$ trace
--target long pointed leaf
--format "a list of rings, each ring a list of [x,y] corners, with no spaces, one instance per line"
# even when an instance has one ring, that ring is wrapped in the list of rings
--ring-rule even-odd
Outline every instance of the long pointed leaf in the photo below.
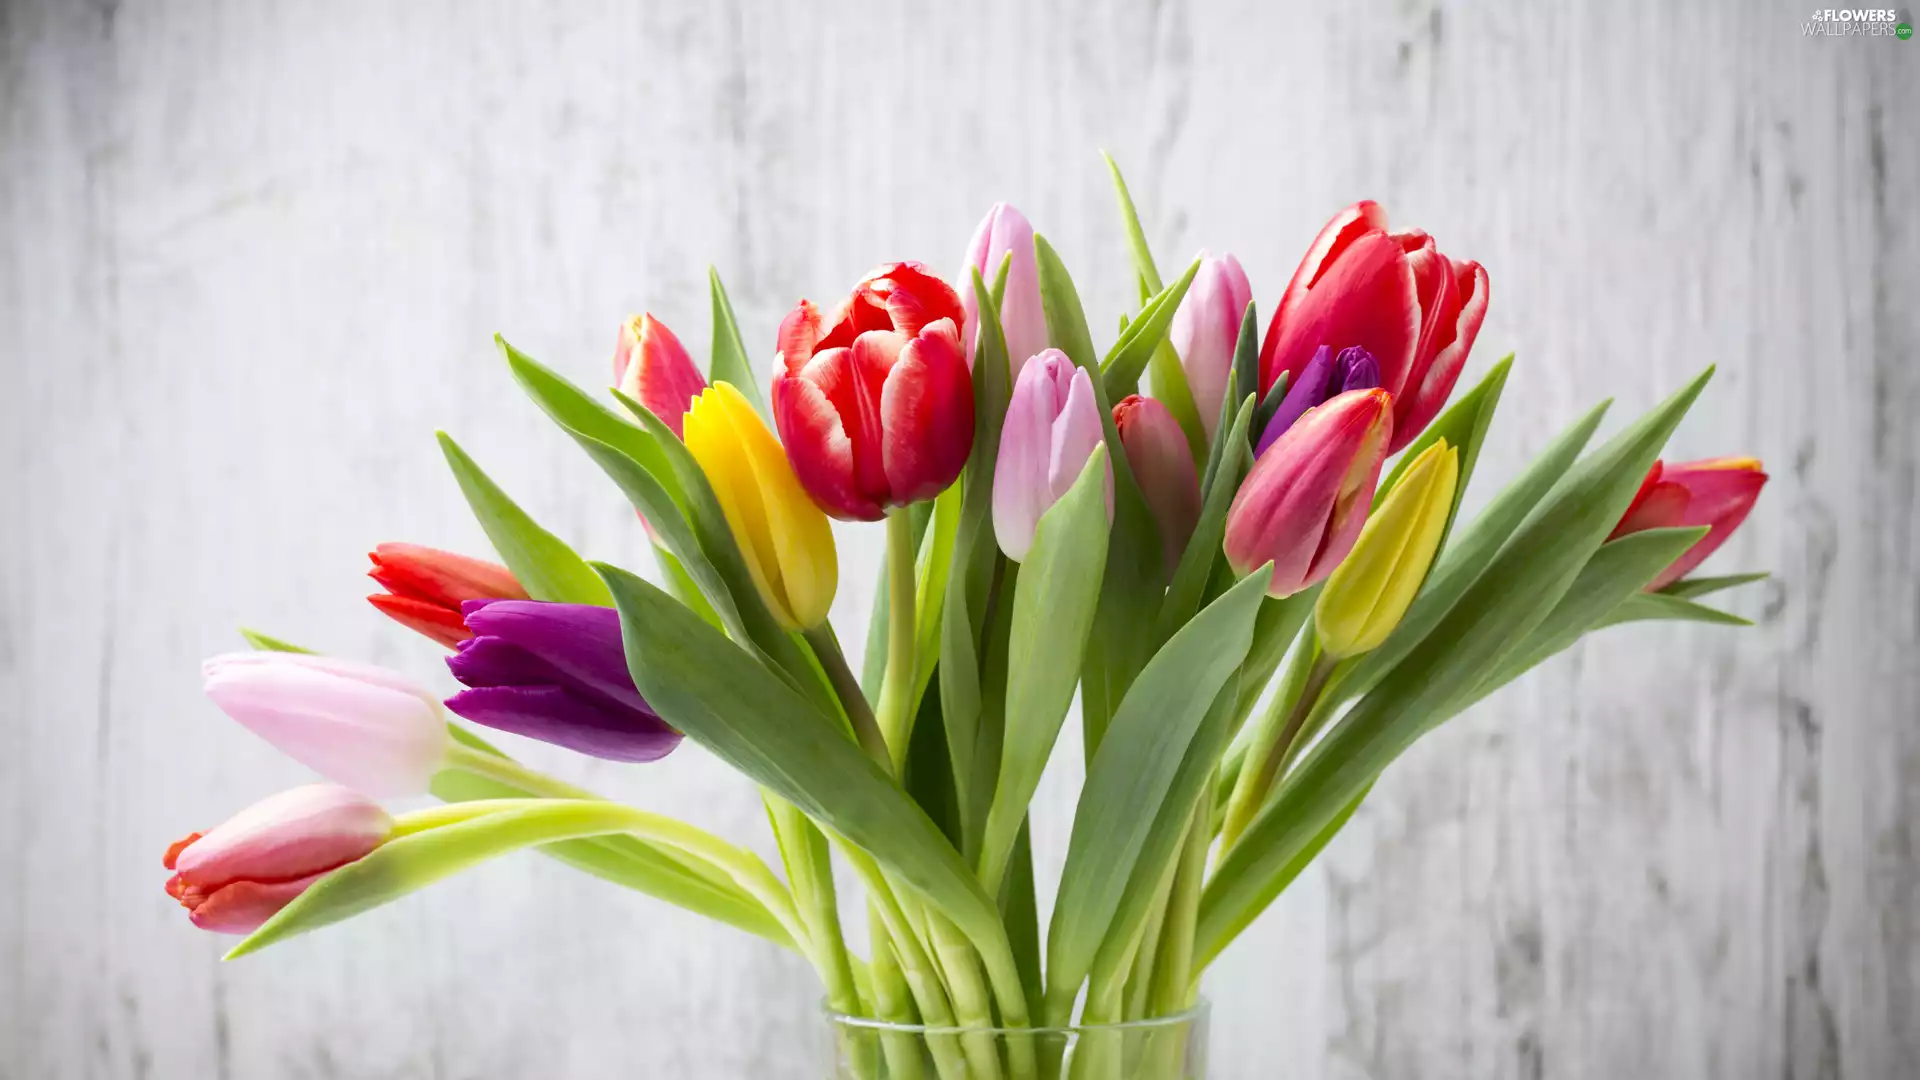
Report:
[[[535,600],[608,606],[612,605],[604,586],[579,555],[557,537],[540,526],[494,483],[449,435],[440,431],[436,437],[467,501],[498,555]]]
[[[712,331],[709,373],[709,382],[725,381],[735,386],[771,425],[772,419],[767,403],[758,387],[751,357],[745,346],[730,299],[715,268],[709,267]]]

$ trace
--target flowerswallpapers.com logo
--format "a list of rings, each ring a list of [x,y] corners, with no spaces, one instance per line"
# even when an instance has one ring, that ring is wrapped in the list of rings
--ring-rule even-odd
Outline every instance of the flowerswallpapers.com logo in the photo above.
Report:
[[[1913,30],[1910,24],[1897,9],[1864,8],[1844,8],[1840,9],[1816,9],[1802,28],[1804,37],[1892,37],[1903,41],[1910,39]]]

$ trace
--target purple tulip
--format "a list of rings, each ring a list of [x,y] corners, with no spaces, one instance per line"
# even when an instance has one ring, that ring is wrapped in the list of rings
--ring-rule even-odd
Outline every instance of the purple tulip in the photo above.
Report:
[[[510,600],[475,600],[461,606],[472,637],[460,643],[447,662],[455,678],[469,688],[446,700],[449,710],[475,723],[556,744],[588,755],[613,760],[639,762],[657,760],[671,751],[682,738],[640,696],[629,674],[616,610],[597,606]]]
[[[1381,387],[1380,367],[1370,352],[1360,346],[1346,348],[1336,355],[1324,344],[1302,370],[1297,383],[1288,387],[1279,407],[1262,432],[1256,448],[1257,458],[1307,411],[1344,392]]]

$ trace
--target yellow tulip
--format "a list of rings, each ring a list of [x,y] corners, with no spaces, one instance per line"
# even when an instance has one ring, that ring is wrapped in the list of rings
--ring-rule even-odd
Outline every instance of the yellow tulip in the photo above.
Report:
[[[1458,453],[1441,438],[1416,457],[1384,502],[1367,520],[1350,554],[1330,575],[1315,608],[1320,643],[1326,655],[1335,659],[1376,649],[1399,623],[1417,593],[1438,550],[1458,482]]]
[[[825,620],[837,587],[837,558],[828,519],[803,490],[783,450],[749,402],[731,385],[720,381],[697,395],[684,418],[684,441],[714,489],[729,526],[763,599],[781,624],[788,629],[809,629]]]

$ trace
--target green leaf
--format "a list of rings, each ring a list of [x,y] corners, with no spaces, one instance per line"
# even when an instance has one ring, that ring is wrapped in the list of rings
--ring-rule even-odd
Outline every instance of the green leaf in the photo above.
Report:
[[[1447,715],[1472,697],[1480,682],[1526,639],[1563,597],[1624,512],[1651,463],[1711,375],[1711,368],[1579,463],[1552,490],[1427,635],[1311,749],[1222,862],[1205,892],[1198,936],[1200,957],[1211,959],[1276,896],[1283,871],[1344,807],[1425,731],[1433,718]]]
[[[772,418],[767,404],[757,385],[753,362],[744,342],[729,298],[716,268],[709,266],[711,301],[712,340],[709,370],[709,382],[728,382],[739,390],[770,425]]]
[[[1633,594],[1591,628],[1595,630],[1625,623],[1643,621],[1687,621],[1729,626],[1750,626],[1754,623],[1749,619],[1664,592]]]
[[[1452,506],[1442,534],[1443,541],[1452,528],[1513,363],[1513,356],[1509,354],[1495,365],[1472,390],[1463,395],[1403,450],[1394,468],[1378,486],[1373,506],[1377,510],[1419,454],[1442,438],[1458,452],[1458,476]]]
[[[584,561],[560,539],[538,525],[496,485],[447,433],[437,432],[441,449],[470,507],[497,553],[533,599],[555,602],[612,606],[605,588]]]
[[[478,864],[526,847],[630,831],[643,822],[657,824],[663,832],[700,836],[715,845],[726,846],[690,826],[615,803],[596,800],[510,800],[504,803],[469,803],[420,812],[442,818],[446,823],[399,835],[367,855],[326,874],[228,952],[226,959],[234,959],[278,942],[381,906]]]
[[[290,643],[286,641],[246,627],[239,627],[239,634],[254,648],[261,651],[281,652],[301,654],[313,654],[314,651]]]
[[[973,292],[988,299],[978,304],[977,333],[972,385],[975,397],[975,439],[961,483],[961,503],[941,613],[938,647],[939,696],[962,825],[962,849],[972,861],[977,855],[993,779],[998,773],[999,744],[997,716],[983,717],[982,644],[996,577],[1006,565],[991,529],[991,494],[1001,428],[1010,393],[1009,363],[998,311],[1010,258],[1004,260],[995,288],[988,290],[978,272],[973,273]]]
[[[979,876],[989,892],[997,892],[1002,874],[1073,697],[1100,592],[1108,539],[1105,498],[1107,466],[1104,447],[1096,447],[1070,490],[1040,517],[1031,551],[1021,567],[1014,596],[1003,739],[996,788],[987,818]]]
[[[1157,637],[1163,642],[1200,609],[1217,560],[1221,559],[1227,513],[1252,458],[1245,437],[1252,418],[1253,404],[1250,394],[1229,426],[1223,427],[1219,445],[1226,448],[1216,466],[1217,475],[1209,476],[1200,515],[1159,609]]]
[[[1137,275],[1143,281],[1148,292],[1157,292],[1163,287],[1131,195],[1118,166],[1110,154],[1102,150],[1101,155],[1107,165],[1122,216],[1130,255]]]
[[[1268,571],[1263,570],[1248,577],[1186,624],[1146,664],[1121,704],[1089,768],[1077,808],[1048,938],[1047,995],[1049,1020],[1064,1020],[1127,893],[1127,888],[1198,730],[1248,651]],[[1186,817],[1181,811],[1178,822],[1183,833]]]
[[[1109,398],[1135,393],[1140,378],[1153,354],[1164,341],[1174,316],[1200,265],[1200,259],[1195,259],[1179,279],[1159,292],[1143,306],[1138,316],[1131,321],[1102,362],[1101,371]]]
[[[652,549],[664,580],[673,595],[711,625],[724,628],[718,614],[686,569],[683,563],[664,546],[656,544]]]
[[[815,705],[739,647],[649,583],[615,567],[599,565],[620,613],[630,672],[638,689],[666,720],[745,775],[789,801],[826,828],[873,857],[955,923],[979,948],[1006,944],[995,905],[931,818],[899,789],[850,739],[819,736],[826,719]]]
[[[1771,574],[1761,571],[1714,577],[1690,577],[1673,583],[1658,591],[1660,595],[1689,599],[1693,599],[1742,585],[1767,579]]]
[[[540,853],[600,878],[730,925],[790,949],[798,946],[762,904],[716,871],[705,875],[693,871],[682,861],[688,857],[629,834],[611,834],[584,839],[564,840],[539,846]],[[492,778],[457,769],[445,769],[432,779],[432,795],[449,803],[530,797],[538,794]]]
[[[1085,748],[1090,760],[1108,720],[1153,647],[1153,619],[1161,595],[1164,570],[1157,527],[1141,493],[1114,424],[1104,377],[1093,359],[1093,350],[1076,290],[1063,264],[1043,237],[1036,235],[1035,246],[1043,308],[1052,344],[1089,373],[1114,474],[1114,515],[1100,605],[1081,674],[1081,708]]]
[[[1239,406],[1257,395],[1259,341],[1255,307],[1251,301],[1243,315],[1235,350],[1232,381],[1228,392],[1223,395],[1216,427],[1216,435],[1202,474],[1202,491],[1210,491],[1223,458],[1224,436],[1234,424]],[[1249,463],[1258,434],[1258,402],[1250,413],[1244,440]]]
[[[1523,646],[1510,654],[1485,678],[1474,698],[1479,700],[1572,644],[1605,619],[1708,532],[1706,526],[1690,528],[1662,528],[1645,530],[1602,544],[1545,619],[1532,632]]]
[[[1034,240],[1038,283],[1051,345],[1064,353],[1077,365],[1089,371],[1097,390],[1102,386],[1101,374],[1082,305],[1071,277],[1056,252],[1044,237],[1036,233]]]

